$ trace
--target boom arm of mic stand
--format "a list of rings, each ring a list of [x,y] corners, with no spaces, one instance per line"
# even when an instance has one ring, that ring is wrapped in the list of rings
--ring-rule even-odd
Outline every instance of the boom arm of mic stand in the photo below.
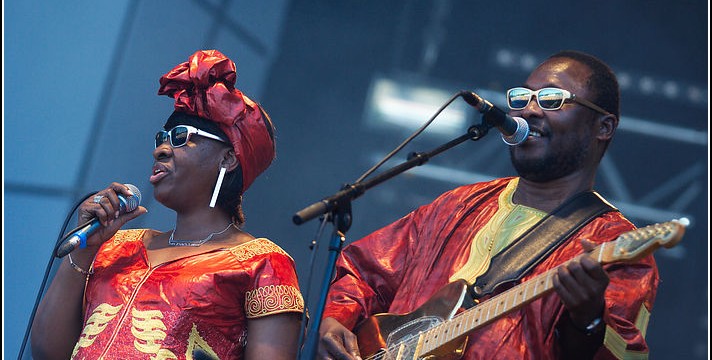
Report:
[[[370,179],[347,185],[335,194],[311,205],[295,213],[292,220],[295,224],[300,225],[306,222],[330,211],[337,207],[339,203],[346,201],[350,201],[362,195],[366,190],[416,166],[419,166],[427,162],[431,158],[467,140],[478,140],[487,133],[491,126],[483,122],[482,124],[476,125],[469,128],[466,134],[462,135],[457,138],[446,143],[427,153],[415,153],[406,161]]]
[[[334,232],[329,247],[329,255],[322,287],[313,321],[309,325],[306,335],[306,341],[299,351],[298,360],[311,360],[315,358],[318,350],[319,330],[331,281],[335,270],[335,265],[345,239],[345,233],[351,225],[351,201],[361,195],[368,189],[397,175],[411,168],[426,163],[430,158],[467,140],[477,140],[486,134],[491,126],[483,124],[470,127],[467,133],[427,153],[415,153],[405,162],[366,181],[344,186],[342,190],[331,196],[311,205],[295,214],[292,220],[298,225],[325,213],[330,213],[331,219],[335,226]]]

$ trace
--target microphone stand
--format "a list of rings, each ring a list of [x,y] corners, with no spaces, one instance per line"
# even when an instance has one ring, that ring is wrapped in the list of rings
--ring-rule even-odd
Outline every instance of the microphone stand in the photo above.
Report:
[[[352,222],[351,207],[351,201],[347,199],[340,202],[326,215],[328,221],[334,223],[334,230],[329,245],[329,254],[324,276],[322,280],[322,285],[318,303],[314,319],[309,324],[304,348],[300,348],[299,359],[311,360],[316,358],[318,347],[319,333],[319,329],[321,322],[321,316],[324,311],[327,295],[331,280],[334,275],[336,261],[345,241],[345,234],[350,227]]]
[[[317,307],[309,326],[304,347],[300,350],[298,359],[309,360],[315,359],[318,351],[319,330],[329,288],[334,274],[336,261],[345,241],[345,234],[352,222],[351,201],[362,195],[367,190],[416,166],[424,165],[431,158],[447,150],[468,140],[476,141],[485,136],[492,126],[484,121],[478,125],[471,126],[466,133],[426,153],[410,153],[407,161],[377,175],[370,179],[346,185],[338,192],[297,212],[293,217],[293,222],[298,225],[324,214],[328,215],[328,220],[334,224],[334,230],[329,246],[329,256]]]

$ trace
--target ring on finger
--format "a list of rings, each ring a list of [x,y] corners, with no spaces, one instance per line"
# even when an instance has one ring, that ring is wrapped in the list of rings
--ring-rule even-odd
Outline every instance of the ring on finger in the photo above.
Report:
[[[100,201],[105,197],[102,195],[95,195],[93,198],[93,202],[98,204],[98,203],[102,202]]]

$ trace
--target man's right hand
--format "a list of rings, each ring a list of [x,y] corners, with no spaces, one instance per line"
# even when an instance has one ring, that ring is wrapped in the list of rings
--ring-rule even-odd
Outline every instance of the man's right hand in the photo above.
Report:
[[[355,334],[350,331],[338,321],[333,318],[329,317],[322,320],[319,331],[320,335],[318,354],[318,359],[351,360],[361,360],[360,354],[358,349],[357,338]]]

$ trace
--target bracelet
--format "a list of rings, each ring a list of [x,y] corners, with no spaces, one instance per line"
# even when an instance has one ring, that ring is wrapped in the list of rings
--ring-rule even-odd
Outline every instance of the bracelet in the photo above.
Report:
[[[72,254],[68,254],[69,263],[72,268],[78,272],[86,276],[88,276],[94,273],[93,268],[89,268],[91,269],[88,271],[85,270],[73,262],[71,255]]]
[[[596,333],[597,333],[601,326],[601,325],[605,324],[603,321],[602,317],[598,317],[593,320],[583,329],[576,327],[577,329],[588,336],[590,336]]]

